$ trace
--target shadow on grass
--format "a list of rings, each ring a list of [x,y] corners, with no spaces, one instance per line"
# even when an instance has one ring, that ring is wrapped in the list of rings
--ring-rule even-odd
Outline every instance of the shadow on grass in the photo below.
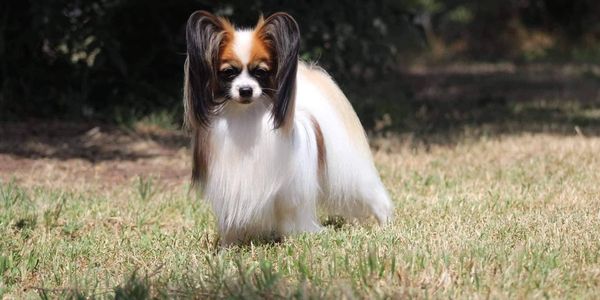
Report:
[[[175,150],[188,145],[188,138],[180,131],[143,128],[139,130],[123,128],[108,124],[90,123],[55,122],[41,121],[37,122],[9,123],[0,124],[0,153],[9,154],[19,157],[35,159],[42,158],[50,158],[63,160],[72,159],[81,159],[93,162],[109,160],[134,160],[164,155],[164,151]]]
[[[173,282],[159,276],[158,273],[140,275],[138,271],[135,271],[119,285],[107,290],[91,290],[77,287],[56,289],[38,287],[34,288],[42,299],[173,299],[219,299],[223,298],[236,299],[265,299],[288,298],[300,295],[311,295],[321,299],[323,293],[303,284],[288,284],[281,272],[276,270],[273,264],[264,259],[259,261],[256,267],[250,267],[240,262],[236,263],[237,272],[229,273],[226,266],[222,260],[216,259],[209,263],[208,270],[201,270],[200,273],[205,272],[204,276],[192,272]]]
[[[399,75],[369,88],[370,92],[358,92],[354,89],[354,105],[358,108],[365,126],[372,132],[410,133],[418,141],[429,143],[453,144],[460,140],[466,131],[475,136],[494,136],[506,134],[541,133],[596,136],[600,135],[600,68],[592,65],[555,65],[549,64],[527,65],[501,64],[458,64],[442,66],[416,67],[401,71]]]
[[[413,141],[426,144],[454,144],[461,141],[467,134],[473,136],[497,136],[505,134],[540,133],[593,136],[600,136],[600,67],[592,65],[546,64],[529,65],[501,64],[471,64],[459,63],[453,65],[414,67],[400,71],[397,75],[389,75],[386,80],[364,84],[354,83],[343,88],[350,97],[367,130],[376,134],[387,133],[411,134]],[[166,151],[187,147],[189,141],[182,131],[149,126],[141,129],[129,129],[111,125],[44,121],[20,123],[0,123],[0,152],[24,158],[52,158],[64,160],[76,158],[93,162],[109,160],[133,160],[166,154],[161,149]],[[169,122],[173,114],[157,114],[153,122]],[[144,141],[154,143],[144,145]]]
[[[111,290],[99,291],[89,290],[78,288],[62,288],[58,289],[52,288],[34,287],[41,299],[124,299],[170,299],[167,287],[152,281],[148,275],[140,276],[135,270],[128,279]]]

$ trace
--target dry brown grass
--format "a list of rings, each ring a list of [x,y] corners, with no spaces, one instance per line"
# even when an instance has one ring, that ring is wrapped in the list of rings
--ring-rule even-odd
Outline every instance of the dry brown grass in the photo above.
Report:
[[[204,202],[189,191],[188,178],[190,171],[186,138],[180,132],[153,127],[152,122],[164,122],[162,115],[131,128],[58,123],[44,124],[9,124],[0,126],[0,294],[5,298],[72,296],[140,298],[202,298],[213,297],[254,298],[481,298],[595,298],[600,292],[600,120],[597,67],[531,67],[523,70],[513,64],[461,66],[409,70],[407,81],[416,88],[413,117],[403,124],[400,115],[391,113],[375,126],[393,131],[371,139],[377,166],[397,206],[394,223],[384,228],[332,222],[324,233],[294,236],[280,243],[257,242],[248,246],[219,249],[213,218]]]
[[[424,144],[408,137],[391,137],[374,139],[376,162],[397,206],[394,224],[385,228],[344,225],[338,229],[331,228],[322,234],[293,237],[279,244],[259,244],[243,248],[218,249],[212,218],[205,205],[187,192],[187,150],[168,150],[164,155],[120,161],[107,160],[93,163],[80,158],[52,158],[36,159],[8,172],[2,167],[2,209],[0,215],[3,282],[0,288],[5,297],[18,298],[40,294],[69,296],[75,293],[102,296],[124,293],[132,297],[183,295],[187,297],[224,296],[264,297],[309,295],[323,297],[371,297],[375,296],[540,298],[545,297],[591,297],[599,293],[600,279],[600,138],[546,134],[509,134],[492,137],[466,137],[453,144]],[[132,142],[131,153],[160,145],[143,138]],[[124,171],[125,177],[114,181],[114,167]],[[2,161],[28,159],[2,153]],[[183,174],[179,177],[160,178],[161,173],[172,174],[173,169]],[[134,278],[127,277],[135,270],[142,276]]]

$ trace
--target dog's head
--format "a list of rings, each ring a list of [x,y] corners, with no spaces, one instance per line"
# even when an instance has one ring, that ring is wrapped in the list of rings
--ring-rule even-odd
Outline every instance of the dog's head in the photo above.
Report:
[[[272,102],[272,115],[274,128],[283,127],[290,119],[290,115],[293,111],[300,36],[298,26],[294,19],[286,13],[276,13],[265,19],[260,18],[255,28],[250,30],[236,30],[230,22],[223,18],[217,17],[205,11],[197,11],[190,16],[186,26],[187,58],[185,65],[184,103],[186,112],[186,125],[195,128],[209,126],[211,117],[216,114],[223,105],[251,105],[258,100],[266,98]]]

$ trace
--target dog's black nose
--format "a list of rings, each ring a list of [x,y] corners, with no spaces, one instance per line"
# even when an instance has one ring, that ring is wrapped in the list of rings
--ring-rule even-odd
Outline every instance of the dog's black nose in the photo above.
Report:
[[[240,87],[239,89],[239,93],[241,97],[247,98],[252,96],[253,93],[253,89],[250,87]]]

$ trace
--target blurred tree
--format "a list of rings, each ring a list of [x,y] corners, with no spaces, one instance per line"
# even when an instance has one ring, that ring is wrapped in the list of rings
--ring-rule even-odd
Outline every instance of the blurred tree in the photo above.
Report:
[[[153,109],[179,106],[182,64],[185,57],[184,25],[188,16],[197,9],[204,9],[229,17],[244,26],[252,26],[261,13],[268,14],[281,10],[288,11],[298,19],[303,33],[303,58],[320,61],[342,80],[371,79],[394,68],[403,43],[413,35],[405,12],[407,8],[418,7],[422,1],[415,0],[403,2],[389,1],[363,2],[355,1],[327,2],[307,1],[284,5],[284,1],[223,1],[218,3],[211,1],[106,0],[28,1],[9,0],[0,3],[2,13],[0,42],[2,91],[0,95],[0,116],[4,119],[10,117],[69,117],[110,119],[116,114],[133,112],[143,114]]]
[[[290,2],[280,0],[172,1],[146,0],[5,0],[0,3],[0,120],[44,117],[59,118],[88,118],[110,120],[129,114],[145,114],[155,109],[180,110],[182,67],[185,56],[184,26],[188,16],[197,9],[204,9],[229,17],[241,26],[253,26],[261,13],[268,15],[276,11],[287,11],[298,19],[303,37],[302,58],[319,62],[351,93],[361,97],[357,106],[362,114],[378,114],[377,107],[386,101],[395,106],[402,102],[394,72],[428,47],[440,58],[461,55],[475,59],[545,58],[555,47],[565,54],[582,44],[600,57],[598,42],[600,35],[598,0],[510,0],[501,2],[489,0],[437,0],[317,1],[313,0]]]
[[[449,49],[451,54],[466,55],[468,59],[489,60],[522,59],[549,59],[553,53],[558,54],[558,58],[571,59],[573,52],[582,48],[597,52],[596,60],[600,58],[600,11],[600,2],[593,0],[511,0],[505,1],[483,0],[477,1],[449,0],[444,2],[444,8],[439,10],[434,17],[435,31],[443,38],[446,45],[457,44],[456,54]]]

